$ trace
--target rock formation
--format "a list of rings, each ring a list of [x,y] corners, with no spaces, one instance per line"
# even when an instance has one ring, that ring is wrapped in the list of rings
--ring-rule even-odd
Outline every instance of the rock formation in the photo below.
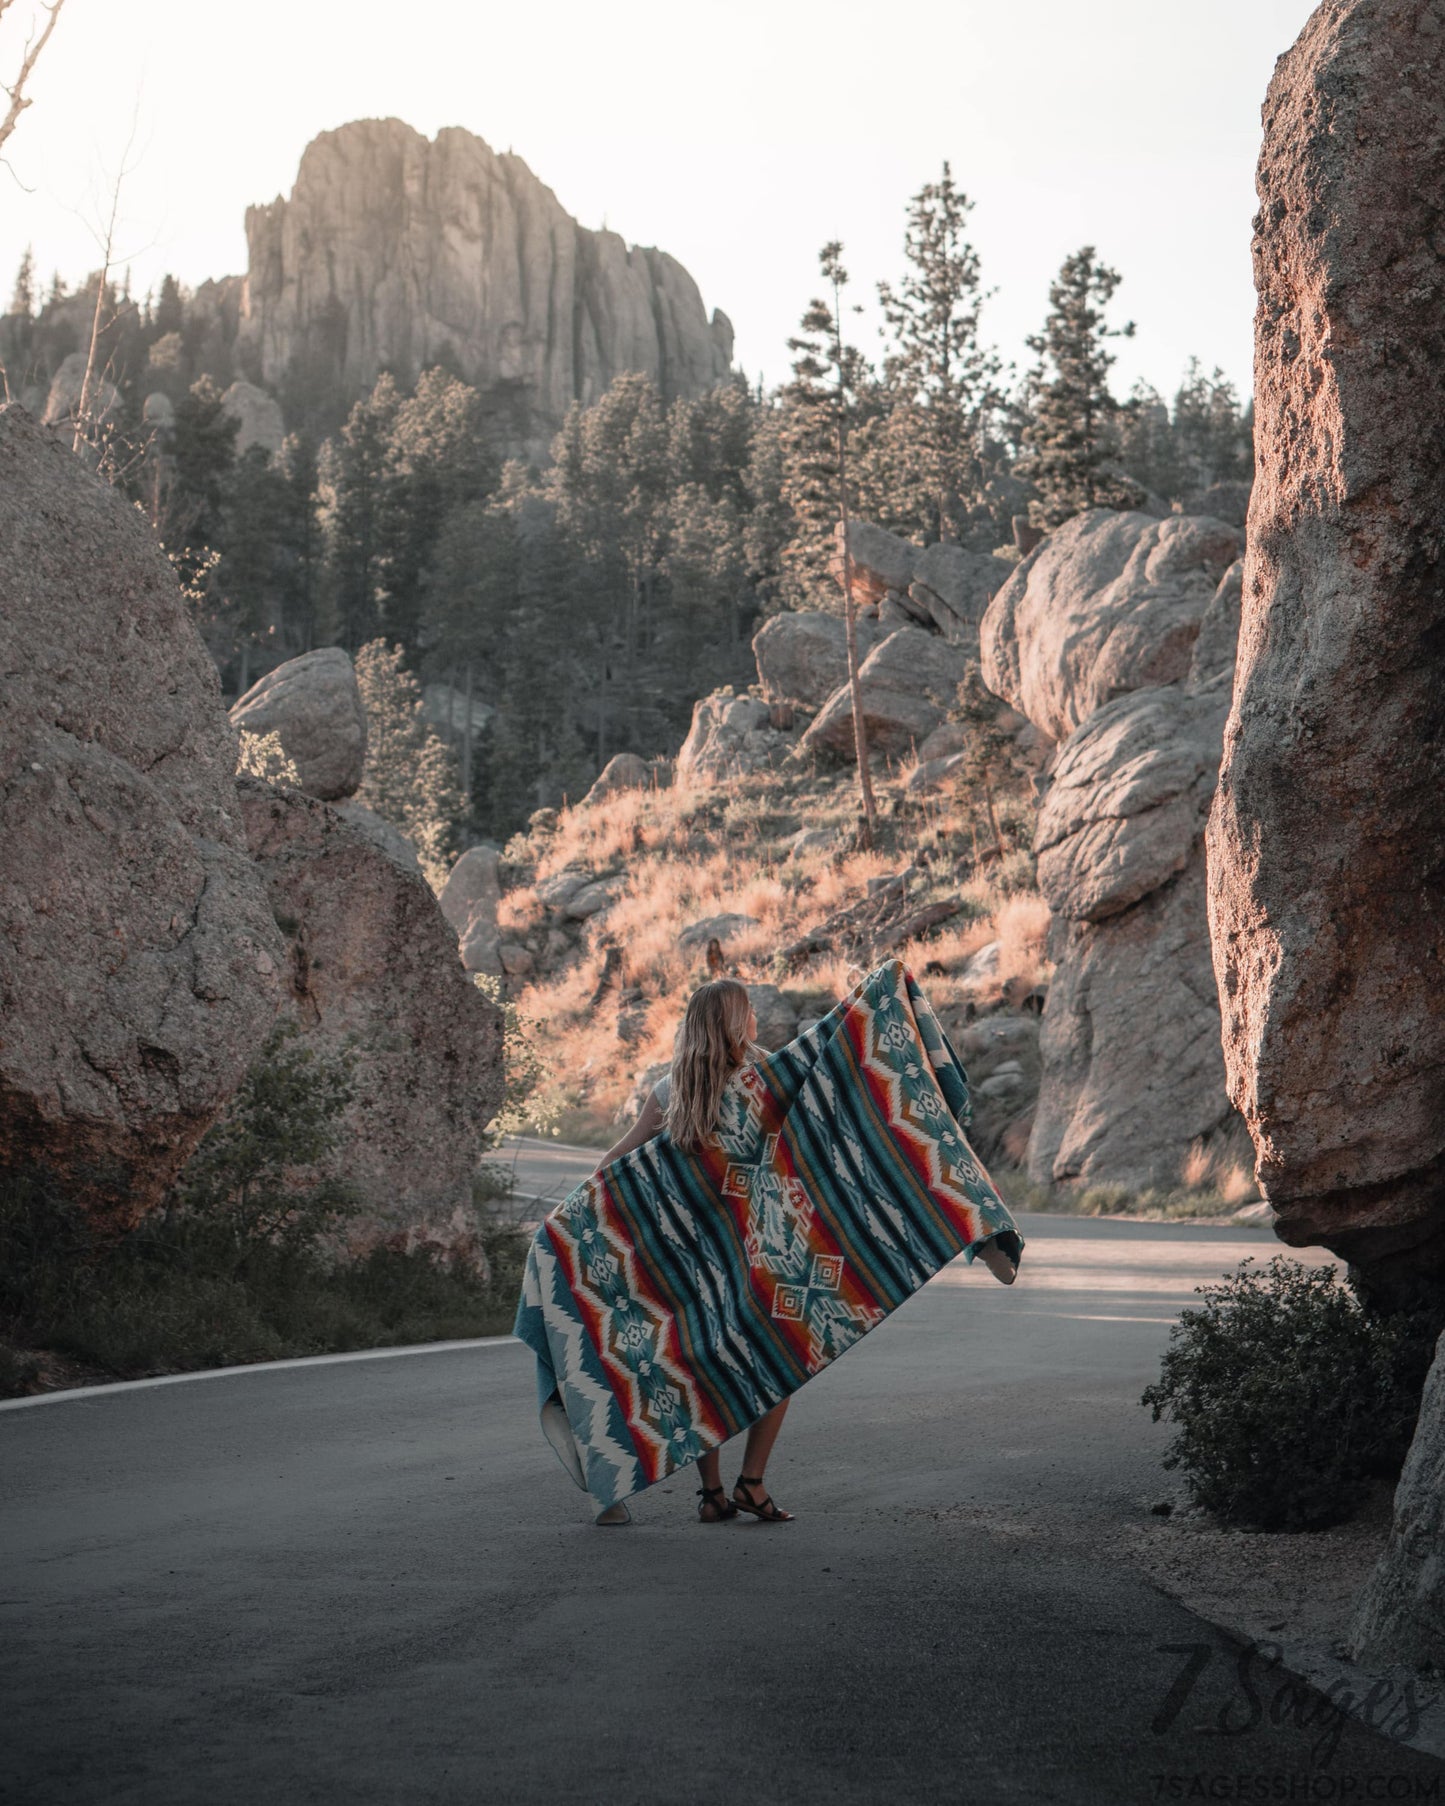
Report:
[[[52,378],[45,398],[42,419],[46,425],[68,423],[75,419],[81,408],[88,357],[84,351],[74,351],[64,358]],[[92,374],[91,391],[85,410],[94,422],[102,422],[113,416],[122,403],[119,389],[99,372]]]
[[[1060,748],[1037,828],[1038,883],[1053,915],[1049,951],[1056,967],[1041,1028],[1042,1081],[1028,1153],[1029,1172],[1043,1183],[1177,1184],[1191,1143],[1215,1143],[1230,1125],[1205,906],[1203,827],[1213,792],[1229,692],[1227,673],[1197,694],[1176,686],[1135,691],[1103,707]]]
[[[346,1231],[352,1253],[374,1246],[432,1246],[453,1255],[480,1259],[470,1189],[486,1126],[502,1100],[501,1014],[470,980],[456,955],[456,934],[423,879],[392,859],[327,803],[244,778],[239,786],[249,847],[287,937],[285,1008],[312,1044],[331,1053],[353,1046],[357,1094],[344,1119],[344,1135],[327,1173],[353,1182],[363,1194],[365,1211]]]
[[[1009,578],[1014,567],[1003,559],[953,544],[938,544],[922,549],[866,520],[853,520],[848,527],[848,546],[853,568],[854,599],[857,605],[876,609],[883,626],[918,625],[941,633],[947,639],[976,651],[979,625],[991,598]],[[830,569],[841,587],[844,580],[841,527],[835,533],[836,546]]]
[[[841,617],[817,611],[783,613],[766,619],[754,635],[752,647],[763,697],[767,702],[791,702],[812,709],[820,708],[847,680],[846,626]],[[857,621],[858,651],[861,660],[885,637],[876,620],[864,617]]]
[[[734,695],[730,690],[714,692],[696,702],[689,733],[676,759],[676,781],[681,785],[712,783],[743,772],[761,769],[779,760],[794,742],[772,726],[773,712],[768,704],[754,697]]]
[[[460,855],[438,897],[440,908],[457,936],[462,964],[467,971],[498,975],[502,970],[499,953],[500,854],[494,846],[477,845]]]
[[[706,315],[693,278],[670,256],[579,225],[518,156],[498,155],[470,131],[448,127],[430,141],[398,119],[356,121],[316,137],[304,152],[291,196],[247,211],[249,262],[238,350],[264,385],[301,375],[347,399],[388,368],[405,381],[443,360],[486,395],[492,411],[513,422],[515,445],[543,452],[571,402],[594,402],[624,370],[650,374],[666,398],[696,395],[728,375],[733,331],[724,314]]]
[[[919,628],[909,626],[892,633],[870,652],[858,670],[870,753],[903,756],[916,749],[957,704],[959,684],[964,677],[967,662],[963,649]],[[800,749],[826,751],[849,758],[855,757],[850,689],[845,685],[830,698],[802,737]]]
[[[647,789],[652,781],[648,762],[635,753],[623,752],[614,755],[603,768],[582,801],[582,806],[598,803],[629,790]]]
[[[1019,565],[990,605],[981,630],[982,671],[987,687],[1007,699],[1052,740],[1063,741],[1099,707],[1129,690],[1172,683],[1187,677],[1201,622],[1228,567],[1242,554],[1243,534],[1223,521],[1180,515],[1157,520],[1141,513],[1094,509],[1078,516],[1051,534]]]
[[[239,426],[235,443],[235,454],[239,457],[256,446],[270,454],[279,452],[285,432],[280,404],[271,395],[251,382],[242,379],[233,382],[221,397],[224,411],[238,420]]]
[[[1350,1635],[1351,1659],[1372,1666],[1407,1665],[1445,1670],[1445,1446],[1445,1336],[1441,1336],[1423,1393],[1416,1430],[1395,1494],[1391,1528],[1387,1544],[1360,1601]]]
[[[1257,478],[1250,505],[1237,688],[1209,839],[1210,909],[1230,1090],[1255,1139],[1259,1176],[1287,1243],[1322,1243],[1353,1263],[1372,1290],[1389,1298],[1445,1283],[1445,885],[1441,790],[1445,761],[1445,467],[1439,449],[1445,410],[1445,124],[1445,32],[1436,0],[1326,0],[1277,69],[1265,104],[1255,241]]]
[[[343,648],[323,647],[283,663],[261,678],[233,706],[230,713],[235,729],[260,735],[276,733],[297,770],[303,790],[326,801],[352,796],[360,785],[365,759],[367,727],[366,716],[352,662]]]
[[[1049,951],[1056,968],[1040,1033],[1041,1087],[1027,1154],[1030,1174],[1042,1183],[1176,1184],[1191,1143],[1214,1144],[1231,1130],[1205,909],[1203,839],[1228,703],[1239,583],[1238,534],[1221,522],[1176,515],[1164,521],[1100,510],[1077,518],[1044,540],[991,602],[980,631],[985,680],[1046,737],[1059,736],[1035,839],[1039,885],[1053,915]]]
[[[236,739],[222,707],[216,674],[188,614],[169,564],[138,512],[18,407],[0,411],[0,565],[7,572],[0,647],[0,1164],[48,1169],[79,1203],[129,1221],[156,1202],[240,1081],[276,1016],[283,948],[261,881],[247,856],[235,788]]]

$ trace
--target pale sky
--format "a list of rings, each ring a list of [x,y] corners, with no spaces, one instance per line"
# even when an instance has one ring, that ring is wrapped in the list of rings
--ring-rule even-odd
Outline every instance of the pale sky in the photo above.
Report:
[[[480,0],[67,0],[0,176],[0,307],[27,242],[45,282],[56,268],[73,284],[99,262],[94,236],[135,123],[116,244],[141,293],[171,270],[186,284],[245,269],[244,207],[290,191],[302,148],[318,132],[358,117],[396,115],[428,134],[455,124],[520,155],[578,219],[673,253],[736,326],[736,361],[771,383],[787,374],[786,340],[815,289],[818,246],[840,237],[858,301],[900,273],[905,201],[945,160],[976,205],[970,225],[991,288],[984,333],[1021,364],[1046,307],[1048,282],[1068,252],[1088,242],[1125,277],[1112,311],[1137,323],[1136,339],[1117,343],[1116,392],[1141,375],[1171,393],[1191,353],[1250,389],[1252,293],[1249,244],[1260,107],[1273,66],[1314,9],[1307,0],[919,0],[889,8],[871,0],[743,0],[686,7],[660,0],[544,0],[498,6]],[[17,0],[0,35],[0,77],[10,79],[33,0]],[[876,353],[876,319],[858,321],[858,343]]]

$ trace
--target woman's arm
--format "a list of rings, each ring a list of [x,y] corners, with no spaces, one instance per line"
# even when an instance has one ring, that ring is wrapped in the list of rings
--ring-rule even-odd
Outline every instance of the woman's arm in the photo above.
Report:
[[[597,1170],[657,1135],[662,1127],[663,1113],[654,1090],[650,1092],[637,1120],[630,1130],[603,1155],[599,1161]]]

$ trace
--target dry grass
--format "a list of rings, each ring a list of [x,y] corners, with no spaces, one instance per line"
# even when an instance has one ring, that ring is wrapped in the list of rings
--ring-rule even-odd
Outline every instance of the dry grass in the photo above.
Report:
[[[909,900],[962,895],[966,913],[932,936],[912,941],[900,950],[939,1005],[960,999],[951,978],[971,953],[996,938],[1008,947],[1008,974],[1034,984],[1047,973],[1043,944],[1048,912],[1035,891],[1020,885],[1020,874],[1032,871],[1026,852],[980,876],[972,871],[966,812],[943,795],[920,803],[903,797],[901,773],[877,780],[884,829],[879,849],[865,853],[855,846],[856,796],[848,774],[813,776],[791,773],[762,775],[703,790],[667,789],[623,793],[592,808],[560,810],[554,829],[513,842],[508,858],[527,858],[534,876],[505,894],[499,919],[506,936],[545,936],[547,915],[534,886],[568,868],[593,874],[625,871],[627,886],[610,909],[587,925],[580,954],[569,968],[526,984],[517,1001],[539,1027],[549,1061],[568,1097],[570,1121],[611,1122],[641,1069],[669,1058],[673,1034],[689,990],[708,976],[703,950],[678,947],[679,932],[698,919],[725,914],[749,915],[756,924],[724,942],[725,967],[746,982],[780,982],[807,1015],[828,1008],[862,973],[846,953],[820,954],[800,970],[780,972],[777,951],[826,918],[866,897],[868,882],[909,867],[926,844],[931,861]],[[621,982],[592,1006],[607,942],[623,951]],[[789,844],[799,827],[828,829],[830,841],[790,859]],[[622,987],[631,992],[625,1014],[618,1013]]]

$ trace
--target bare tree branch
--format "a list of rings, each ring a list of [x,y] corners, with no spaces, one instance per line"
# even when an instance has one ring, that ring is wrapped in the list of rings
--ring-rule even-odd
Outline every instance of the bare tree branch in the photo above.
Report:
[[[49,0],[40,7],[46,16],[44,25],[37,39],[33,31],[27,39],[19,72],[13,85],[0,84],[0,89],[8,96],[9,106],[0,127],[0,148],[4,145],[17,125],[20,114],[33,103],[24,91],[33,69],[55,26],[65,0]],[[0,22],[14,1],[0,0]]]

